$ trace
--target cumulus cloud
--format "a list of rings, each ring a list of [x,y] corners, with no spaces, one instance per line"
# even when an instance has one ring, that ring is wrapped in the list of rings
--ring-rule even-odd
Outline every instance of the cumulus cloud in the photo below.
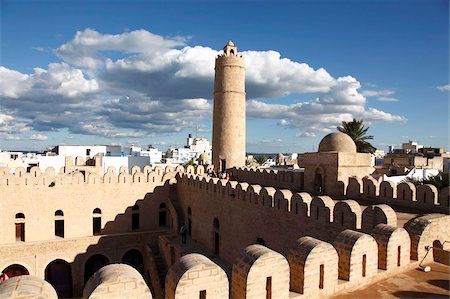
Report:
[[[44,141],[48,139],[49,138],[45,135],[39,134],[33,134],[28,138],[31,140],[40,141]]]
[[[136,138],[157,134],[179,132],[192,127],[211,117],[214,73],[214,59],[221,51],[198,45],[190,47],[188,37],[164,37],[145,30],[138,30],[116,34],[104,34],[88,28],[75,34],[74,38],[57,48],[55,53],[63,61],[49,64],[46,69],[36,67],[30,75],[0,66],[0,93],[3,107],[9,111],[10,123],[17,120],[21,127],[13,129],[9,123],[10,131],[34,129],[39,132],[57,131],[66,127],[71,133],[95,135],[113,138]],[[307,64],[284,58],[277,51],[244,51],[246,70],[247,117],[276,119],[281,126],[301,129],[303,137],[311,137],[315,134],[329,131],[342,121],[354,118],[363,118],[367,121],[406,121],[403,117],[368,107],[366,97],[374,96],[389,99],[394,92],[390,90],[366,90],[360,93],[361,83],[352,76],[333,77],[323,68],[314,69]],[[296,94],[309,94],[311,99],[290,104],[278,104],[273,99]]]
[[[441,91],[450,91],[450,84],[446,84],[448,85],[438,86],[435,88]]]

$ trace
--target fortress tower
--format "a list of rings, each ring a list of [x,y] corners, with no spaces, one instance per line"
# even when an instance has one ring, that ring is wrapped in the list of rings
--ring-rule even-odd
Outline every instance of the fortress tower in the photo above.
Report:
[[[244,58],[237,54],[237,48],[230,40],[223,49],[224,53],[216,58],[215,65],[214,98],[213,125],[213,131],[212,144],[213,158],[212,162],[216,171],[223,171],[228,168],[245,166],[245,112],[246,108],[245,95],[245,73]]]

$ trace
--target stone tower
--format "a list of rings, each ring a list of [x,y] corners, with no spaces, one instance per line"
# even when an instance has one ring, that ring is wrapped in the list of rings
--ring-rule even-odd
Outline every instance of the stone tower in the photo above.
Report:
[[[223,48],[224,53],[216,58],[215,65],[214,98],[212,147],[213,157],[212,161],[215,171],[223,171],[228,168],[245,166],[246,151],[245,150],[245,135],[246,131],[245,124],[245,112],[246,108],[245,91],[245,73],[244,58],[237,54],[237,48],[230,40],[227,45]]]

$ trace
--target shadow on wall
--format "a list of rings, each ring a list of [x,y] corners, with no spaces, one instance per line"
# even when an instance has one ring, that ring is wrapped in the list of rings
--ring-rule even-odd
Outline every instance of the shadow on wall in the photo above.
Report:
[[[120,263],[128,264],[137,270],[142,276],[153,294],[161,292],[158,279],[156,274],[152,248],[157,247],[159,235],[164,234],[169,231],[178,232],[178,222],[175,209],[169,198],[170,186],[168,180],[164,186],[157,186],[152,193],[147,193],[143,199],[138,200],[131,206],[127,207],[123,213],[117,214],[113,220],[102,224],[102,219],[107,211],[105,205],[95,208],[92,212],[92,236],[87,236],[86,244],[92,243],[86,248],[81,246],[78,254],[74,257],[72,262],[67,262],[72,259],[63,249],[59,254],[55,254],[55,259],[49,262],[45,267],[45,280],[51,284],[57,292],[59,298],[81,297],[86,283],[95,272],[106,265]],[[10,272],[18,271],[22,274],[28,274],[28,269],[18,264],[5,268]],[[77,244],[77,240],[67,239],[62,241],[69,245]]]

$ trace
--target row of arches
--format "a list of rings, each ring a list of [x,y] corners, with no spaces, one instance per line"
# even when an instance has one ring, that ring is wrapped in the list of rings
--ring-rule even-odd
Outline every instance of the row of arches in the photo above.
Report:
[[[59,298],[71,298],[73,295],[73,289],[72,268],[71,264],[64,260],[60,259],[56,259],[49,263],[45,269],[45,280],[49,282],[56,290]],[[95,254],[88,258],[84,265],[84,285],[88,281],[91,276],[101,268],[111,263],[111,262],[105,255],[99,254]],[[129,265],[136,269],[142,276],[144,273],[144,261],[142,253],[136,249],[130,249],[121,257],[121,263]],[[29,275],[28,269],[19,264],[12,264],[1,272],[9,278],[21,275]]]

